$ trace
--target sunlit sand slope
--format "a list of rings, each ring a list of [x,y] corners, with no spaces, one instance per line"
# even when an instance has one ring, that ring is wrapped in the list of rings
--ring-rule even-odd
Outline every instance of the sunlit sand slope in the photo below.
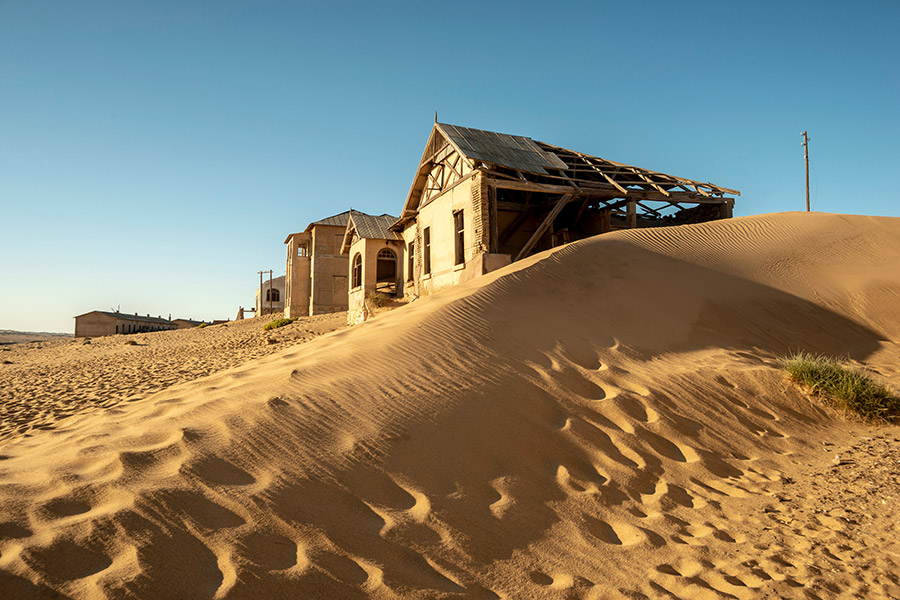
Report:
[[[781,214],[680,227],[610,234],[548,252],[370,321],[210,377],[175,386],[135,403],[95,410],[60,421],[57,428],[0,444],[0,589],[25,597],[120,598],[756,598],[900,597],[900,543],[892,505],[861,488],[853,518],[822,511],[829,485],[847,487],[832,456],[844,446],[864,456],[895,445],[896,428],[872,429],[841,421],[786,384],[774,357],[790,350],[822,352],[869,364],[887,383],[900,384],[900,219],[807,214]]]

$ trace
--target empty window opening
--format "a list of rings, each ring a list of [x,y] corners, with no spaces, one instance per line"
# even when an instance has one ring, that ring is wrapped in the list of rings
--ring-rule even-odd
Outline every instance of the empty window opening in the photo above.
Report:
[[[455,264],[458,265],[465,263],[464,229],[463,211],[461,210],[453,213],[455,237]]]
[[[353,259],[351,275],[352,285],[351,283],[352,288],[359,288],[362,284],[362,263],[361,254],[357,253]]]
[[[414,278],[415,250],[415,246],[414,242],[410,242],[407,248],[408,260],[407,281],[412,281]]]
[[[266,302],[276,302],[280,301],[280,291],[277,289],[271,288],[266,290]]]
[[[430,227],[426,227],[423,231],[423,269],[425,274],[431,274],[431,252]]]
[[[310,255],[309,244],[306,242],[302,242],[298,244],[298,248],[297,257],[309,257]]]

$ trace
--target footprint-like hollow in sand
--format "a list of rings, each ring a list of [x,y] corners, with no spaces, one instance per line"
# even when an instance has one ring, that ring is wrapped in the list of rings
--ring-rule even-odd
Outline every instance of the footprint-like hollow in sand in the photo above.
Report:
[[[182,467],[182,472],[192,472],[208,483],[215,485],[242,486],[255,483],[256,479],[250,474],[236,466],[218,457],[207,457],[190,462]]]
[[[619,524],[615,527],[605,521],[591,517],[587,517],[587,529],[589,533],[601,541],[610,545],[625,546],[633,545],[643,541],[647,538],[641,529],[625,524]]]
[[[91,508],[90,504],[81,500],[72,498],[62,497],[50,501],[43,505],[42,509],[55,518],[62,518],[82,514],[88,512]]]

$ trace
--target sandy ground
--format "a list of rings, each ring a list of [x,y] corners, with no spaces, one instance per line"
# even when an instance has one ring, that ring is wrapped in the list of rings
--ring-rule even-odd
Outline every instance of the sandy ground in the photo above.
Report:
[[[53,429],[9,432],[0,446],[0,590],[12,597],[126,598],[900,598],[898,522],[900,428],[845,422],[788,384],[776,358],[792,349],[827,353],[871,369],[874,378],[900,388],[900,219],[788,213],[674,228],[614,233],[566,246],[306,343],[281,345],[274,353],[113,406],[90,406],[63,419],[50,408],[43,414]],[[136,353],[105,367],[107,380],[133,376]],[[46,380],[66,384],[68,362],[60,357],[60,375]],[[70,343],[65,352],[89,352]]]
[[[281,328],[264,332],[263,326],[274,318],[269,316],[248,319],[207,327],[141,334],[94,337],[87,344],[83,338],[62,338],[50,336],[38,341],[0,345],[0,441],[14,434],[28,434],[34,430],[53,430],[59,419],[99,406],[110,407],[124,401],[137,401],[153,392],[242,364],[249,360],[282,351],[285,345],[306,341],[344,326],[347,322],[345,313],[307,317]],[[26,335],[13,337],[32,340],[41,334]]]

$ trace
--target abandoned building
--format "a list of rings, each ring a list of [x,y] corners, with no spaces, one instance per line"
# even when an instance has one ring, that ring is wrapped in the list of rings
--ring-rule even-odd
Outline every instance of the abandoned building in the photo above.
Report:
[[[276,278],[263,281],[261,287],[257,288],[255,295],[255,307],[256,315],[261,315],[282,312],[284,309],[284,298],[285,276],[280,276]]]
[[[302,316],[347,310],[347,257],[341,255],[340,249],[350,212],[346,211],[327,218],[310,223],[303,232],[288,235],[284,242],[287,246],[287,258],[285,282],[285,317],[292,318]]]
[[[402,261],[404,250],[402,235],[391,229],[397,218],[388,214],[374,216],[351,210],[341,248],[343,254],[350,257],[348,311],[348,319],[352,322],[359,319],[365,306],[366,294],[374,291],[390,296],[402,295],[404,271]]]
[[[191,319],[178,318],[171,321],[176,325],[177,329],[185,329],[198,327],[204,324],[209,325],[209,322],[202,321],[198,321]]]
[[[177,329],[176,323],[165,318],[115,312],[97,311],[92,311],[75,317],[75,337],[97,337],[118,334],[142,333]]]
[[[389,228],[403,238],[399,249],[392,241],[391,250],[397,253],[397,264],[406,266],[403,286],[397,285],[396,295],[425,295],[496,269],[540,251],[599,234],[616,230],[696,223],[731,217],[736,190],[615,162],[519,136],[502,134],[435,122],[399,218]],[[363,274],[367,265],[376,265],[377,255],[385,245],[360,247]],[[378,277],[363,276],[359,293],[363,297],[378,287]]]
[[[310,223],[303,232],[288,235],[285,241],[287,248],[287,258],[285,282],[285,317],[292,318],[301,316],[343,311],[348,310],[349,270],[349,260],[347,254],[341,251],[351,214],[358,222],[367,223],[369,218],[383,222],[390,218],[392,224],[396,219],[387,215],[373,216],[357,211],[350,210]]]

